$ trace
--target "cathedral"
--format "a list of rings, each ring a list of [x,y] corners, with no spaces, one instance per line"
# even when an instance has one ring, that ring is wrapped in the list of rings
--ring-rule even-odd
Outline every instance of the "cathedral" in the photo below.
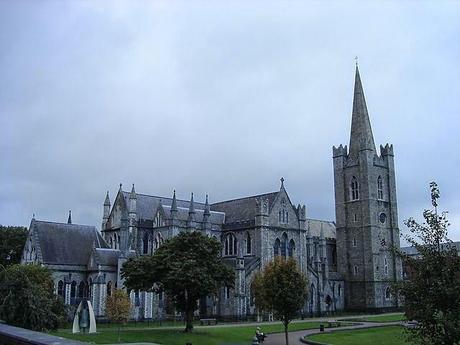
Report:
[[[124,285],[119,271],[127,258],[153,254],[163,241],[183,231],[199,231],[222,242],[222,260],[235,269],[235,289],[222,288],[217,295],[201,299],[197,316],[233,319],[246,319],[257,314],[250,288],[254,274],[277,256],[292,257],[308,278],[309,293],[301,315],[318,315],[343,310],[387,310],[399,307],[399,300],[391,294],[390,284],[402,278],[402,265],[391,249],[399,246],[399,236],[393,146],[387,144],[376,150],[358,67],[356,67],[350,140],[349,146],[333,147],[333,156],[336,222],[308,218],[305,205],[292,203],[282,177],[279,186],[273,192],[213,203],[195,201],[192,193],[189,200],[177,200],[175,190],[168,196],[157,196],[138,193],[134,185],[126,191],[121,184],[112,204],[107,192],[103,206],[102,226],[100,232],[96,227],[72,224],[71,214],[66,224],[32,219],[22,259],[23,264],[36,263],[48,267],[53,273],[56,294],[62,297],[67,305],[76,305],[83,297],[90,300],[98,317],[105,317],[105,298]],[[162,319],[176,315],[172,303],[166,294],[141,291],[130,291],[133,319]]]

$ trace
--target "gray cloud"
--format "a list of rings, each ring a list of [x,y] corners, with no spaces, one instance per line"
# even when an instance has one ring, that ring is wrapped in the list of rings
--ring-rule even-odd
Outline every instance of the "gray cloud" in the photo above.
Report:
[[[392,142],[395,146],[400,220],[419,215],[429,204],[428,181],[438,180],[442,194],[442,207],[451,211],[453,239],[460,240],[460,201],[457,175],[460,165],[457,147],[459,103],[460,7],[457,2],[250,2],[194,2],[136,1],[102,2],[79,1],[0,2],[0,146],[2,161],[0,169],[0,223],[27,225],[33,212],[40,219],[65,221],[67,210],[72,208],[75,222],[100,225],[105,190],[115,194],[119,181],[127,188],[134,181],[138,192],[170,195],[175,188],[183,199],[193,191],[202,199],[207,192],[213,201],[276,190],[283,175],[293,202],[307,203],[309,217],[334,219],[334,208],[331,146],[348,143],[355,55],[359,56],[362,76],[376,143]]]

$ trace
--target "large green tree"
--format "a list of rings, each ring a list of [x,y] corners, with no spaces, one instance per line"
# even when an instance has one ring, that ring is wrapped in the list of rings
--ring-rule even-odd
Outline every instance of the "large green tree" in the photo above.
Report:
[[[171,297],[177,309],[185,314],[186,322],[185,332],[193,331],[193,314],[198,306],[197,301],[201,298],[217,293],[221,286],[233,287],[235,279],[233,269],[221,261],[221,252],[222,246],[216,239],[202,235],[199,231],[183,232],[178,235],[167,240],[158,248],[152,256],[145,256],[128,260],[122,267],[122,276],[125,280],[125,285],[128,289],[141,290],[163,290]]]
[[[410,271],[410,279],[396,285],[397,290],[404,300],[407,319],[417,320],[419,324],[417,328],[410,329],[409,338],[418,344],[451,345],[460,343],[460,259],[452,242],[448,238],[448,228],[449,224],[446,212],[438,212],[438,201],[440,194],[437,184],[433,182],[430,184],[432,209],[423,211],[424,222],[420,223],[411,218],[405,222],[411,232],[405,238],[417,250],[419,255],[413,257],[402,254],[402,258]]]
[[[5,267],[14,264],[20,263],[21,258],[23,250],[27,237],[27,228],[18,226],[4,226],[0,225],[0,265],[5,266]]]
[[[307,291],[308,282],[307,278],[298,268],[295,260],[291,258],[286,259],[283,257],[275,257],[275,259],[264,267],[262,271],[256,274],[253,280],[251,287],[255,301],[256,307],[260,310],[274,313],[275,317],[281,320],[284,326],[286,345],[289,345],[288,332],[288,324],[297,316],[299,311],[303,306],[307,297]]]
[[[63,302],[59,297],[54,294],[54,290],[53,283],[50,271],[37,265],[22,265],[16,264],[0,269],[0,318],[10,324],[17,326],[40,331],[45,330],[56,329],[65,318],[65,310]]]

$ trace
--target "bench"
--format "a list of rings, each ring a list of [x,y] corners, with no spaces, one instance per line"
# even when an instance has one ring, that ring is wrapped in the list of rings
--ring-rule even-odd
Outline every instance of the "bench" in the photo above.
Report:
[[[200,319],[200,325],[216,325],[217,323],[217,319],[215,318],[207,318],[205,319]]]
[[[341,322],[340,321],[336,321],[330,320],[332,321],[327,321],[328,325],[328,328],[339,327],[341,326]]]

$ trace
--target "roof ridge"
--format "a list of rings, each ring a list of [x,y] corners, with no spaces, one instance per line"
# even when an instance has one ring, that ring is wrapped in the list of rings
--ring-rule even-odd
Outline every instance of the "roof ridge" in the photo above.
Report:
[[[60,224],[58,225],[72,226],[76,227],[77,226],[84,227],[88,227],[96,229],[97,232],[97,228],[93,225],[77,224],[72,223],[70,224],[66,222],[64,224],[64,222],[46,221],[34,219],[35,222],[43,223]]]
[[[171,200],[172,202],[172,198],[171,197],[167,197],[156,195],[152,195],[141,193],[136,192],[136,196],[137,195],[145,196],[153,198],[158,198],[164,200]],[[190,202],[190,200],[178,199],[175,200],[185,202]],[[204,206],[204,203],[200,202],[195,202],[195,204],[203,204]],[[122,193],[130,194],[130,192],[122,191]]]
[[[334,221],[332,220],[324,220],[316,218],[308,218],[307,216],[306,220],[320,221],[323,222],[334,223]]]
[[[227,203],[229,202],[241,200],[255,198],[279,193],[279,191],[274,191],[276,192],[271,192],[260,194],[250,196],[242,197],[234,199],[227,200],[214,203],[211,204],[211,206],[219,204]]]

